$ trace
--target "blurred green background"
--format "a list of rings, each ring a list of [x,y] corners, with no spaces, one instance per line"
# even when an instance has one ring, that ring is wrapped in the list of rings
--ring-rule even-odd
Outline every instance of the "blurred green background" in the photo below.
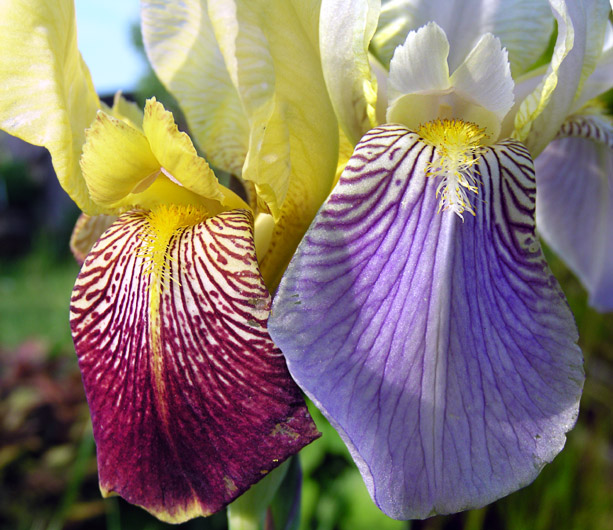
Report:
[[[95,452],[90,423],[68,325],[68,303],[78,267],[68,252],[68,239],[78,212],[49,174],[49,160],[45,150],[23,151],[23,146],[8,145],[13,140],[2,138],[0,149],[0,235],[4,238],[0,250],[0,530],[40,529],[149,529],[171,528],[118,498],[102,500],[97,485]],[[587,376],[578,425],[570,432],[565,450],[541,474],[532,485],[482,509],[420,521],[402,522],[389,519],[375,507],[342,441],[318,411],[311,406],[312,413],[323,436],[300,453],[304,476],[300,528],[321,530],[344,529],[499,529],[520,530],[579,529],[610,530],[613,524],[613,314],[601,315],[587,307],[587,296],[576,279],[555,256],[548,252],[550,265],[562,285],[577,320]],[[132,96],[141,104],[152,94],[177,113],[176,105],[149,71]],[[227,526],[224,513],[172,527],[190,529],[222,529]],[[139,34],[135,30],[134,41],[139,45]]]

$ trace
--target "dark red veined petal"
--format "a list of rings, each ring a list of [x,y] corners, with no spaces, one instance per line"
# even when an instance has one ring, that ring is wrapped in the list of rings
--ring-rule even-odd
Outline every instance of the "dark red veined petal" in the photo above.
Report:
[[[156,220],[166,224],[167,241],[158,239],[153,250],[153,215],[138,211],[122,215],[101,237],[86,259],[75,286],[71,306],[71,326],[91,412],[97,446],[100,484],[103,495],[117,494],[171,523],[218,511],[279,464],[318,436],[298,389],[289,376],[283,357],[270,338],[266,326],[271,301],[259,272],[254,249],[251,215],[243,211],[226,212],[193,225],[171,228],[173,211]],[[151,256],[161,248],[164,256]]]

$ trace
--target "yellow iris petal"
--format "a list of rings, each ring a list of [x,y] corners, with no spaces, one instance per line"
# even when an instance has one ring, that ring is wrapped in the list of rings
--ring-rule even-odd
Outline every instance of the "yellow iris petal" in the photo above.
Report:
[[[142,131],[130,125],[129,120],[124,121],[100,111],[91,127],[87,132],[87,141],[83,149],[81,164],[92,198],[108,211],[119,212],[135,206],[147,209],[163,204],[193,205],[203,207],[212,215],[227,209],[248,208],[242,199],[219,184],[213,172],[205,160],[198,155],[189,137],[178,130],[171,113],[165,110],[161,104],[152,99],[146,103]]]
[[[126,123],[99,110],[93,125],[86,131],[87,140],[84,146],[81,163],[83,171],[92,199],[98,204],[110,210],[117,208],[122,200],[134,190],[144,187],[146,181],[155,177],[160,168],[159,164],[152,152],[146,137],[143,133]]]
[[[212,165],[237,176],[241,174],[249,139],[249,124],[242,105],[218,46],[207,12],[207,3],[200,0],[186,0],[181,2],[145,2],[141,11],[144,42],[150,62],[159,78],[178,100],[189,125],[192,136]]]
[[[338,156],[338,126],[323,77],[319,49],[319,4],[285,0],[261,1],[237,0],[221,4],[209,4],[209,13],[219,44],[232,78],[235,82],[251,125],[249,152],[243,170],[243,179],[253,182],[264,210],[272,214],[275,224],[268,250],[259,263],[265,280],[270,289],[275,287],[301,238],[332,187]]]
[[[222,195],[219,189],[218,181],[213,171],[204,159],[198,156],[190,138],[186,134],[179,131],[172,114],[164,109],[160,103],[153,99],[147,101],[143,123],[143,129],[152,151],[160,165],[185,187],[198,195],[211,199],[222,200]]]
[[[144,116],[140,107],[134,102],[126,100],[120,90],[114,95],[113,105],[109,112],[113,116],[129,124],[136,128],[141,128]]]
[[[79,165],[79,158],[85,138],[85,130],[95,117],[99,104],[87,67],[83,61],[77,47],[74,6],[72,0],[60,0],[52,2],[40,0],[24,0],[2,3],[2,15],[0,19],[0,33],[2,40],[0,51],[0,101],[0,128],[30,143],[46,147],[51,154],[54,167],[61,185],[82,210],[92,214],[97,213],[101,210],[90,198]]]

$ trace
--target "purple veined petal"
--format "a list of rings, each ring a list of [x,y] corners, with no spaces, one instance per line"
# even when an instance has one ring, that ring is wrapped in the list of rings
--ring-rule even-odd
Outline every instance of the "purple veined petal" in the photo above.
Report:
[[[557,140],[551,143],[535,161],[538,186],[537,203],[537,225],[540,233],[553,250],[560,255],[577,275],[589,293],[589,304],[601,311],[613,311],[613,172],[613,127],[610,122],[596,116],[579,116],[564,123]]]
[[[180,522],[199,515],[209,515],[225,506],[271,470],[319,435],[309,415],[300,392],[288,374],[284,358],[269,337],[266,325],[271,298],[260,276],[255,255],[250,214],[239,210],[220,214],[174,232],[163,249],[167,267],[159,286],[153,273],[147,271],[147,255],[143,250],[152,223],[146,213],[138,211],[122,215],[103,235],[87,257],[75,285],[71,306],[71,326],[93,423],[97,450],[100,485],[103,495],[118,494],[168,522]]]
[[[435,150],[402,126],[388,125],[374,129],[362,139],[333,193],[321,209],[291,263],[275,297],[268,330],[286,357],[291,374],[342,435],[374,500],[387,515],[399,519],[420,518],[479,507],[530,483],[563,447],[566,433],[575,423],[584,376],[575,323],[560,288],[548,268],[534,232],[535,187],[533,165],[524,146],[511,140],[486,149],[476,168],[482,175],[474,215],[464,215],[464,220],[450,211],[438,212],[437,179],[423,176]]]

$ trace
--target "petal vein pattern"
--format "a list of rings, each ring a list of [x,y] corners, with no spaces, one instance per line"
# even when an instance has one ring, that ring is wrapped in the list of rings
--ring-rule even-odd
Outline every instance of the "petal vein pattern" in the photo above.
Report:
[[[93,422],[98,454],[100,485],[103,495],[119,494],[132,503],[142,506],[164,521],[177,522],[217,511],[287,458],[318,436],[297,386],[290,379],[283,357],[271,340],[265,328],[271,300],[259,274],[253,246],[251,215],[243,211],[227,212],[176,231],[168,241],[164,274],[150,272],[149,255],[144,249],[150,229],[150,217],[142,211],[122,215],[99,240],[86,259],[74,289],[71,307],[71,326]]]
[[[436,149],[402,126],[390,125],[374,129],[362,139],[330,198],[324,204],[293,259],[275,297],[269,325],[271,335],[286,357],[292,376],[340,432],[358,466],[375,501],[387,515],[400,519],[420,518],[482,506],[531,482],[564,445],[565,433],[574,425],[584,376],[575,325],[560,288],[548,268],[534,232],[535,183],[533,165],[525,148],[512,140],[486,148],[475,168],[480,179],[474,215],[461,219],[450,211],[438,213],[437,180],[425,176],[429,163],[437,157]]]
[[[611,229],[613,222],[613,121],[606,117],[593,114],[571,117],[562,126],[555,141],[551,143],[535,161],[539,194],[537,198],[537,226],[542,237],[553,250],[560,255],[581,281],[589,293],[589,304],[600,311],[613,311],[613,236]]]

